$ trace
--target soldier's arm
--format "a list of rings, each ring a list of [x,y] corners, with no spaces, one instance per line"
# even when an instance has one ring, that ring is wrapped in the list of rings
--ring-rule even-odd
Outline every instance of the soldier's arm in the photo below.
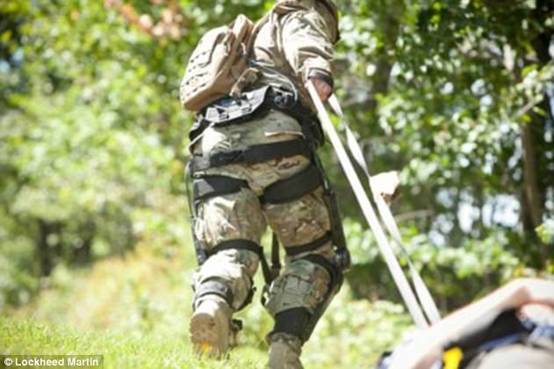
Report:
[[[298,78],[305,83],[311,78],[320,96],[324,100],[331,94],[333,86],[332,66],[334,47],[334,42],[337,36],[336,23],[329,13],[325,14],[326,10],[322,7],[315,7],[295,12],[286,16],[282,26],[282,36],[284,52],[287,61]]]

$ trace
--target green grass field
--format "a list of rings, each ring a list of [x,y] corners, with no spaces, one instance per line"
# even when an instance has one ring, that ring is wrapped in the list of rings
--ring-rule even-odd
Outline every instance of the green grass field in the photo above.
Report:
[[[59,266],[48,280],[41,293],[30,304],[3,314],[0,320],[0,354],[97,355],[104,355],[104,368],[124,369],[129,368],[234,368],[247,369],[264,368],[267,347],[263,337],[271,328],[272,321],[259,302],[257,295],[252,305],[238,314],[245,326],[240,335],[240,344],[223,361],[194,357],[187,336],[187,326],[191,311],[191,292],[188,284],[195,265],[187,250],[178,247],[162,250],[140,246],[124,258],[111,258],[97,263],[89,269],[71,270]],[[353,301],[346,286],[335,299],[310,340],[304,347],[303,362],[307,368],[370,367],[381,352],[395,343],[410,322],[400,306],[385,302]],[[261,287],[262,280],[256,282]]]
[[[262,351],[246,347],[241,347],[234,351],[227,359],[218,361],[207,359],[196,358],[192,353],[183,335],[179,336],[140,334],[129,334],[107,331],[102,332],[92,331],[85,332],[67,327],[43,323],[31,320],[18,320],[2,318],[0,322],[0,342],[2,342],[2,352],[17,355],[35,354],[48,355],[104,355],[104,368],[116,368],[120,369],[131,368],[157,369],[164,368],[262,368],[265,359]]]

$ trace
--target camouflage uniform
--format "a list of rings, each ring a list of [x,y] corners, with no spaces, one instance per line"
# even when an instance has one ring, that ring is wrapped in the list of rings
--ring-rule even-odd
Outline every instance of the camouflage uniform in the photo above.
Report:
[[[235,192],[212,197],[198,203],[193,231],[196,238],[207,252],[224,241],[244,239],[258,243],[268,224],[286,249],[292,249],[298,245],[307,244],[324,236],[331,230],[331,218],[320,187],[290,202],[275,204],[263,204],[259,199],[267,187],[302,171],[310,165],[310,159],[300,154],[254,164],[236,163],[194,172],[194,178],[217,175],[244,180],[248,185]],[[303,84],[308,78],[315,77],[331,81],[331,64],[334,42],[338,39],[336,13],[332,4],[316,0],[299,0],[279,2],[268,22],[261,27],[254,44],[253,55],[261,76],[253,88],[266,85],[288,88],[293,83],[304,105],[311,107]],[[271,284],[265,306],[273,317],[296,308],[304,308],[310,315],[332,298],[331,276],[327,269],[305,258],[306,254],[322,256],[331,262],[334,255],[333,243],[329,241],[316,249],[286,257],[284,270]],[[297,120],[280,111],[271,110],[264,116],[234,125],[207,127],[190,148],[195,155],[208,155],[268,143],[291,141],[304,136],[301,126]],[[193,284],[195,291],[201,290],[205,284],[215,281],[225,285],[232,293],[231,309],[236,312],[247,302],[252,288],[252,280],[260,262],[258,254],[249,250],[229,249],[212,254],[194,275]],[[302,368],[299,359],[302,342],[301,337],[281,331],[276,327],[268,337],[271,347],[269,364],[270,368]],[[208,296],[195,299],[195,307],[199,306]]]

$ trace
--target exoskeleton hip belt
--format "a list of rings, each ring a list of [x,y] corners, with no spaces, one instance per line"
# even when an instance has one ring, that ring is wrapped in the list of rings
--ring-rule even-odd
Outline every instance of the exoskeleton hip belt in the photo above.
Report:
[[[192,143],[208,126],[217,126],[219,127],[239,124],[250,121],[265,115],[271,110],[278,110],[292,117],[298,121],[301,126],[303,135],[306,139],[314,148],[319,146],[323,143],[324,137],[317,116],[309,109],[303,106],[293,93],[273,86],[267,86],[243,93],[240,98],[225,97],[213,103],[197,114],[197,118],[189,134],[189,137]]]

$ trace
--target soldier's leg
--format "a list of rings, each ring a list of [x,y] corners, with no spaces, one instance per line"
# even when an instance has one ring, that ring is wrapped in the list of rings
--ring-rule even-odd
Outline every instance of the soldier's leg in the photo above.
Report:
[[[275,319],[275,325],[268,337],[270,345],[270,354],[269,365],[271,369],[292,369],[303,368],[299,359],[302,344],[308,339],[316,323],[339,288],[342,281],[342,274],[334,264],[334,250],[330,235],[331,227],[331,218],[322,187],[318,186],[312,191],[290,201],[264,204],[264,211],[271,226],[277,234],[287,253],[285,267],[282,273],[271,285],[266,307]]]
[[[258,254],[251,249],[257,247],[266,225],[257,196],[248,187],[241,187],[237,192],[208,198],[197,202],[197,215],[194,226],[194,234],[203,249],[209,256],[192,278],[195,295],[193,305],[194,311],[190,324],[191,341],[197,351],[218,355],[224,353],[232,342],[232,335],[231,315],[248,303],[251,298],[253,285],[252,278],[256,271],[259,260]]]
[[[242,200],[238,201],[233,197],[220,197],[217,201],[209,200],[199,207],[199,219],[195,233],[209,251],[228,240],[238,240],[243,239],[258,242],[265,225],[265,220],[257,196],[261,196],[265,188],[281,178],[289,176],[308,165],[309,160],[301,154],[253,164],[239,163],[209,169],[200,174],[206,177],[213,176],[223,176],[239,178],[249,183],[247,187],[253,191],[242,192],[239,196]],[[270,111],[268,114],[252,121],[230,126],[207,128],[200,142],[192,148],[196,155],[210,155],[231,150],[245,150],[254,145],[296,140],[303,136],[302,129],[296,120],[279,111]],[[231,288],[233,295],[233,307],[236,311],[243,302],[250,286],[250,279],[256,267],[245,261],[234,262],[233,258],[237,255],[229,255],[229,250],[212,256],[201,269],[195,279],[198,300],[204,293],[204,286],[213,281]],[[211,187],[219,187],[227,191],[233,185],[217,186],[204,186],[209,192]],[[258,259],[255,254],[245,251],[248,255],[248,260],[254,259],[258,264]],[[245,252],[238,252],[239,257]],[[226,289],[221,287],[222,292]]]

